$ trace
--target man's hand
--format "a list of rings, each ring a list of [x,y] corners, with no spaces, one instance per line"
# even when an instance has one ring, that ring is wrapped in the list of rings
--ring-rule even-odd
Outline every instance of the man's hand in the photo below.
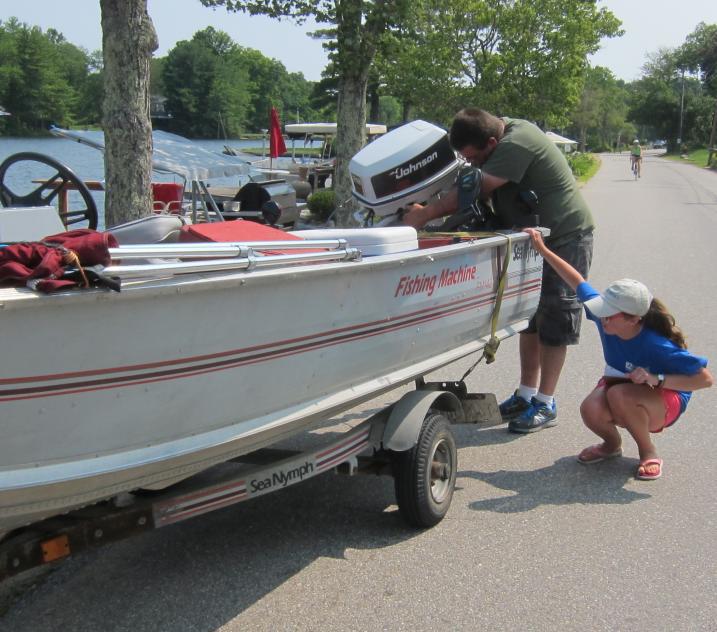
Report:
[[[411,226],[417,229],[421,229],[427,222],[430,218],[426,216],[426,206],[417,203],[413,203],[405,209],[402,219],[404,225]]]

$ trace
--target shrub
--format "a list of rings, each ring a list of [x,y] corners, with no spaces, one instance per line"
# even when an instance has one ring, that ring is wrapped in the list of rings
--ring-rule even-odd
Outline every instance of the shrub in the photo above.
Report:
[[[588,174],[596,165],[596,159],[592,154],[582,153],[572,153],[566,155],[568,162],[575,177],[579,178]]]
[[[326,222],[335,209],[335,194],[333,189],[327,189],[319,189],[313,193],[308,197],[307,204],[309,210],[315,219],[322,222]]]

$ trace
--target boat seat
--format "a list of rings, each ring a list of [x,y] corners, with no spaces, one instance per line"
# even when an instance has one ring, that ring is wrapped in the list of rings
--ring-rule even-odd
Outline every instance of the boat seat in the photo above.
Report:
[[[145,217],[112,227],[106,231],[113,234],[120,245],[130,244],[174,243],[180,241],[180,233],[186,222],[181,216],[173,214],[159,214]]]
[[[359,249],[363,256],[375,256],[415,250],[419,249],[417,231],[411,226],[391,226],[389,227],[351,228],[339,228],[291,231],[289,234],[306,239],[346,239],[349,246]]]
[[[151,184],[153,200],[153,208],[156,212],[179,213],[182,211],[182,207],[184,194],[184,185],[180,183],[166,182],[154,182]]]

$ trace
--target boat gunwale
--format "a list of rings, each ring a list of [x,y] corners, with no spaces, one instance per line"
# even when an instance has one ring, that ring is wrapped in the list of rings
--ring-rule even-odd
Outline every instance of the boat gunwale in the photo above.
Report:
[[[288,274],[292,277],[321,275],[338,270],[351,273],[361,270],[373,270],[402,265],[424,258],[431,262],[476,250],[506,245],[510,238],[514,243],[529,239],[528,234],[519,231],[512,233],[497,233],[460,242],[426,248],[364,257],[360,260],[286,265],[262,269],[191,273],[124,281],[121,292],[113,292],[103,288],[77,289],[45,294],[24,287],[10,287],[0,288],[0,311],[19,308],[38,308],[37,301],[54,305],[70,302],[95,301],[101,300],[112,301],[144,298],[147,293],[157,296],[198,291],[210,291],[219,288],[231,289],[258,280],[265,282],[284,279]]]

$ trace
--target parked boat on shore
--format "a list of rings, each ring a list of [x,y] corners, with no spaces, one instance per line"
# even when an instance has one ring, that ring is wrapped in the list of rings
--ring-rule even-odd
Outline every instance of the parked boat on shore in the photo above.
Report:
[[[7,335],[0,337],[0,498],[0,535],[31,523],[137,489],[162,489],[211,467],[304,431],[313,424],[405,384],[521,331],[538,305],[543,265],[525,233],[460,235],[420,234],[406,226],[291,233],[245,220],[185,225],[178,215],[156,215],[145,223],[168,229],[148,240],[143,220],[107,231],[120,244],[107,250],[110,263],[82,271],[119,281],[121,292],[103,288],[67,289],[46,294],[27,287],[0,287],[0,322]],[[0,231],[8,217],[22,217],[22,209],[0,209]],[[436,465],[437,481],[445,487],[445,467]],[[27,232],[40,230],[34,216]]]

